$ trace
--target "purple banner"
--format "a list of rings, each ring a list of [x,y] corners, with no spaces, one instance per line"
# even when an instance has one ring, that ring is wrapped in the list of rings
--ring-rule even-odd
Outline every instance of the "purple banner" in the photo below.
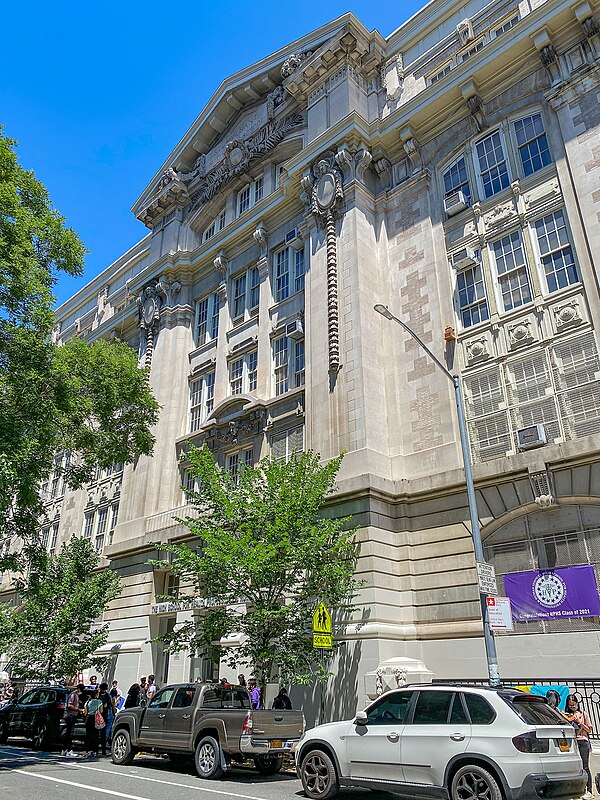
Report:
[[[582,565],[543,571],[531,571],[504,575],[505,594],[510,598],[514,621],[521,621],[573,617],[600,616],[600,601],[593,565]]]

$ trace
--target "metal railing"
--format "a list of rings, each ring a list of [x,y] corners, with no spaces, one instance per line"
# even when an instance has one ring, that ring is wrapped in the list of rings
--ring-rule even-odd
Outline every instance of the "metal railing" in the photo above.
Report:
[[[569,687],[570,692],[578,695],[583,709],[588,713],[591,719],[593,728],[590,738],[595,739],[600,739],[600,678],[549,678],[543,679],[521,678],[503,678],[501,682],[503,686],[529,686],[533,685],[542,686],[564,685]],[[487,679],[466,679],[455,678],[447,680],[434,679],[432,683],[445,683],[475,685],[488,685]]]

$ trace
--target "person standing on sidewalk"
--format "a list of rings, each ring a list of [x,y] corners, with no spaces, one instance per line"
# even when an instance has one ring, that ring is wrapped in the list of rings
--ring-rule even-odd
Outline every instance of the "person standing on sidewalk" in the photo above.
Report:
[[[146,688],[146,695],[147,703],[150,703],[156,693],[158,688],[155,682],[155,676],[151,674],[148,676],[148,680]]]
[[[571,693],[566,700],[566,710],[562,713],[575,729],[575,735],[581,758],[583,763],[583,767],[587,774],[587,782],[586,791],[581,800],[589,800],[593,797],[592,792],[592,777],[589,764],[589,760],[591,749],[589,735],[592,730],[592,725],[591,720],[587,712],[582,709],[576,695]]]
[[[98,689],[87,701],[84,707],[86,735],[85,739],[86,755],[91,758],[98,757],[99,738],[100,730],[97,726],[96,713],[102,711],[102,702],[98,696]]]
[[[250,676],[248,680],[248,684],[247,689],[250,695],[251,705],[252,709],[256,710],[260,709],[261,701],[261,691],[257,684],[256,678],[254,676]]]
[[[82,711],[80,704],[80,693],[86,690],[84,684],[79,683],[76,687],[72,688],[68,696],[65,713],[65,723],[64,748],[61,752],[61,756],[72,758],[78,756],[73,750],[73,731],[79,715]]]
[[[115,709],[113,699],[110,695],[108,689],[108,684],[104,682],[100,684],[99,697],[102,703],[101,713],[105,723],[105,726],[99,730],[99,735],[102,755],[107,756],[107,745],[110,740],[110,735],[115,713]]]

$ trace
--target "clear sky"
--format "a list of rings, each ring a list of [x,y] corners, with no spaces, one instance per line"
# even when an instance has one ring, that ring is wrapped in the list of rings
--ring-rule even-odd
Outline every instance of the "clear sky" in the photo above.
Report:
[[[350,8],[347,0],[305,0],[293,3],[258,0],[252,4],[231,0],[159,2],[126,0],[102,2],[22,0],[6,4],[2,12],[3,33],[0,54],[0,118],[6,134],[19,141],[18,156],[24,167],[32,169],[49,190],[52,202],[82,238],[89,251],[83,279],[62,278],[55,292],[60,304],[146,234],[147,230],[130,212],[131,206],[223,79],[351,9],[368,28],[376,28],[386,37],[425,2],[394,3],[389,0],[355,0]]]

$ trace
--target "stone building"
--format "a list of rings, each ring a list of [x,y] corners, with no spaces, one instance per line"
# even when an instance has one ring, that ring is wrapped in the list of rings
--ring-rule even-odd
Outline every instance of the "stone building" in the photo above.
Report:
[[[391,657],[421,659],[438,677],[481,677],[486,675],[476,576],[452,386],[415,342],[373,310],[376,303],[388,304],[463,381],[485,555],[501,577],[511,571],[600,562],[600,366],[596,330],[600,324],[598,271],[600,198],[600,9],[586,0],[433,1],[386,38],[348,13],[224,81],[134,204],[133,211],[150,232],[58,310],[60,340],[117,336],[138,349],[162,408],[154,456],[112,471],[78,492],[65,491],[58,476],[49,481],[43,530],[51,549],[73,533],[89,536],[123,580],[123,593],[107,612],[116,673],[124,683],[152,670],[160,681],[212,675],[216,666],[200,659],[167,656],[151,639],[198,611],[157,602],[157,597],[174,589],[172,576],[148,567],[152,543],[183,535],[173,517],[185,513],[189,477],[180,458],[186,440],[208,444],[223,467],[233,472],[270,454],[284,459],[294,448],[310,447],[326,459],[346,450],[335,501],[340,514],[353,514],[362,539],[360,624],[345,627],[331,691],[338,712],[364,701],[364,675]],[[598,674],[600,620],[589,618],[517,623],[514,633],[497,638],[501,675],[526,678]]]

